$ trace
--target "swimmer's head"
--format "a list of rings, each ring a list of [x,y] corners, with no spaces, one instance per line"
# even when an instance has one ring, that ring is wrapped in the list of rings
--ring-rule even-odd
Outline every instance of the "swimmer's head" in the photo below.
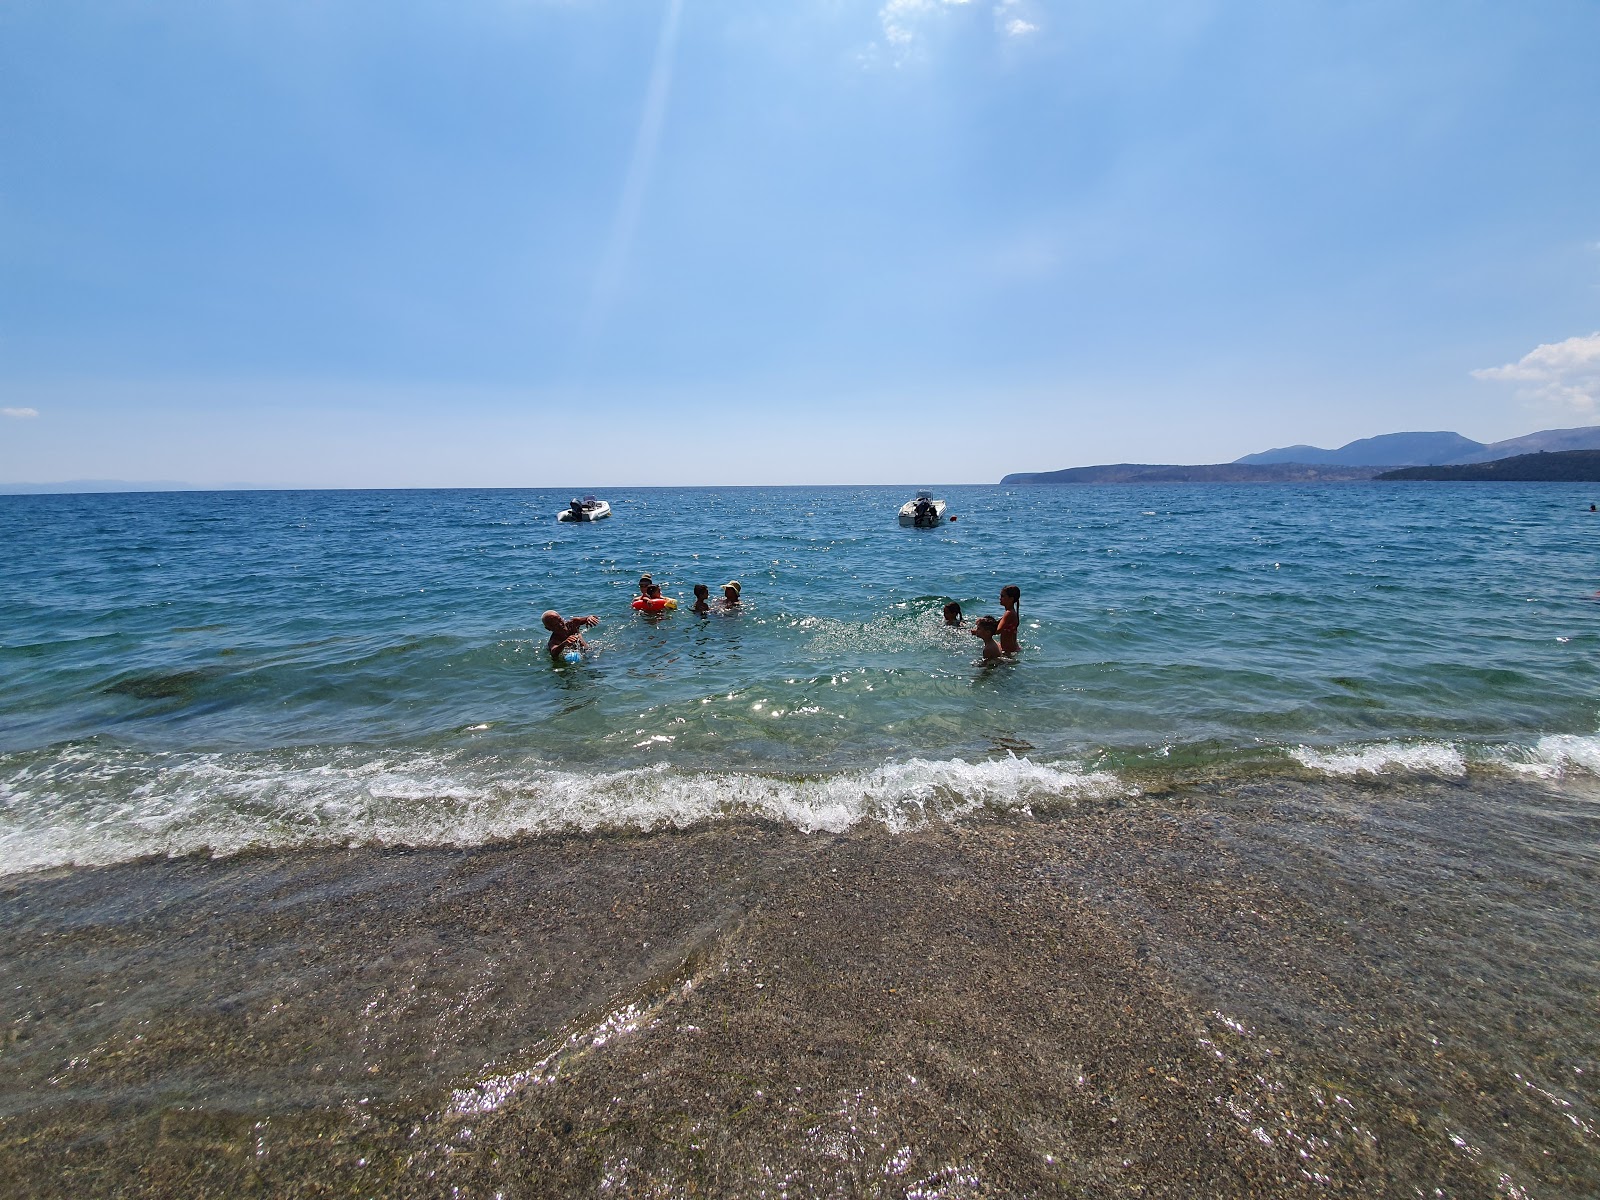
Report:
[[[702,600],[707,599],[709,595],[709,590],[706,584],[696,584],[693,588],[693,592],[696,598]]]
[[[726,600],[731,603],[739,600],[742,588],[740,583],[736,580],[727,582],[723,587],[724,595]]]
[[[998,631],[999,625],[998,619],[990,615],[986,615],[978,618],[974,625],[973,634],[980,636],[992,636]]]
[[[962,617],[962,610],[959,602],[952,601],[944,605],[943,614],[945,622],[950,625],[958,624]]]
[[[645,591],[647,596],[653,599],[661,597],[661,589],[659,585],[651,583],[646,585]]]
[[[1017,585],[1007,585],[1002,590],[1000,594],[1000,600],[1002,604],[1013,605],[1020,603],[1021,591]]]
[[[553,631],[559,630],[564,628],[564,623],[558,611],[554,610],[548,610],[542,616],[541,620],[544,628]]]

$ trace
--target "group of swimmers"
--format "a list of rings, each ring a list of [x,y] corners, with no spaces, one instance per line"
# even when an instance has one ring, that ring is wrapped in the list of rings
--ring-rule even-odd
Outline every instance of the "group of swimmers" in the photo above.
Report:
[[[542,625],[551,634],[546,646],[553,659],[576,661],[588,647],[581,630],[599,624],[596,614],[564,619],[557,610],[548,610],[542,616]],[[639,588],[630,605],[634,610],[649,613],[659,613],[677,608],[676,599],[663,597],[660,587],[647,572],[639,578]],[[742,586],[738,580],[731,580],[722,587],[723,597],[718,606],[726,611],[739,608]],[[705,584],[696,584],[693,589],[695,600],[691,610],[699,615],[712,612],[709,589]]]
[[[983,640],[982,659],[989,660],[1019,652],[1020,605],[1021,591],[1017,585],[1008,585],[1000,591],[999,600],[1003,610],[1001,617],[986,615],[977,618],[970,633]],[[944,619],[947,626],[960,627],[963,623],[962,609],[958,602],[952,601],[943,606]]]
[[[1017,585],[1008,585],[1000,591],[999,598],[1003,611],[1001,616],[984,615],[976,619],[970,633],[982,640],[984,661],[1019,652],[1020,606],[1021,591]],[[600,622],[595,614],[564,619],[557,610],[548,610],[542,616],[542,625],[551,634],[546,646],[553,659],[576,662],[588,647],[581,631]],[[646,613],[660,613],[677,607],[676,600],[662,596],[661,588],[648,573],[640,576],[638,592],[630,604],[634,610]],[[726,611],[739,609],[742,586],[736,579],[723,585],[723,598],[714,606]],[[693,586],[695,601],[690,611],[699,614],[709,614],[713,608],[708,587],[702,583]],[[943,613],[946,626],[962,627],[964,620],[960,603],[952,601],[944,606]]]

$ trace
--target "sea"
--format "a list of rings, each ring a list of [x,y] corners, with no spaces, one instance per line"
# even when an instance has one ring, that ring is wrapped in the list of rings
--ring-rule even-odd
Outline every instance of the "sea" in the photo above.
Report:
[[[782,1113],[680,1144],[634,1124],[560,1117],[613,1149],[546,1161],[452,1154],[417,1155],[413,1125],[557,1101],[523,1094],[555,1046],[597,1046],[693,990],[666,988],[643,935],[535,1014],[507,1004],[482,963],[448,972],[449,949],[402,955],[386,940],[453,911],[437,872],[516,873],[529,910],[572,896],[614,907],[623,884],[678,894],[684,862],[743,861],[732,917],[671,933],[700,988],[776,946],[762,913],[800,911],[770,890],[844,854],[861,880],[896,862],[946,910],[1012,914],[1008,879],[1057,890],[1194,1054],[1233,1081],[1194,1093],[1195,1139],[1237,1139],[1261,1169],[1236,1194],[1588,1196],[1600,1182],[1600,523],[1589,484],[1372,484],[937,488],[956,518],[932,530],[900,527],[895,513],[916,487],[611,488],[609,520],[558,524],[571,493],[542,490],[188,492],[0,497],[0,970],[12,1082],[0,1086],[0,1161],[47,1192],[108,1194],[137,1177],[153,1195],[277,1188],[276,1161],[329,1188],[384,1163],[389,1194],[555,1194],[569,1187],[621,1194],[850,1194],[957,1195],[1097,1188],[1123,1170],[1150,1194],[1221,1185],[1222,1175],[1173,1180],[1178,1116],[1146,1117],[1159,1136],[1145,1158],[1084,1141],[1083,1125],[997,1121],[1012,1095],[999,1081],[974,1104],[1016,1139],[985,1150],[934,1115],[913,1121],[881,1062],[848,1046],[828,1062],[837,1096],[788,1130]],[[312,964],[292,952],[341,909],[363,908],[381,971],[353,941]],[[1021,653],[986,662],[969,626],[1019,586]],[[347,1158],[271,1145],[270,1129],[316,1111],[352,1150]],[[881,878],[859,912],[831,908],[833,937],[908,919]],[[597,615],[582,662],[551,660],[540,616]],[[389,1021],[404,1065],[344,1062],[337,1049]],[[1075,1077],[1094,1047],[1038,1049],[1040,1080]],[[224,1070],[228,1051],[305,1044],[274,1069]],[[959,1008],[1006,1046],[1022,1021],[972,999]],[[646,571],[679,606],[658,616],[629,608]],[[694,614],[692,587],[733,581],[742,601]],[[80,1175],[52,1174],[40,1146],[79,1147]],[[874,1087],[904,1133],[866,1136]],[[1041,987],[1041,966],[1018,949],[1010,994]],[[795,997],[791,1026],[822,1020],[817,991]],[[930,1055],[909,1021],[892,1026],[905,1056]],[[369,1103],[391,1113],[392,1136],[348,1114]],[[403,1012],[377,1002],[409,989],[438,1000]],[[907,967],[918,951],[878,947],[879,966]],[[124,1071],[164,1029],[164,1055]],[[1152,1088],[1188,1077],[1151,1064]],[[270,1025],[303,996],[298,1025]],[[589,1049],[568,1075],[602,1069]],[[704,896],[679,908],[707,921]]]

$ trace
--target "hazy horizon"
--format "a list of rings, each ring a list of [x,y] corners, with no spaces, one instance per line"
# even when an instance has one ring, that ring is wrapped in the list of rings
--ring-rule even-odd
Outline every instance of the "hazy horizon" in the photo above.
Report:
[[[422,490],[532,490],[584,492],[609,489],[641,490],[687,488],[834,487],[951,487],[998,486],[1001,480],[923,480],[921,484],[892,481],[870,482],[859,480],[826,482],[802,481],[787,483],[719,482],[702,481],[670,484],[636,484],[616,481],[577,485],[556,483],[495,485],[487,484],[390,485],[334,485],[310,486],[276,482],[223,481],[206,483],[172,480],[73,479],[52,481],[0,481],[0,495],[67,494],[185,491],[259,491]],[[1044,468],[1045,471],[1100,465],[1075,463],[1063,468]],[[1136,465],[1210,466],[1227,464],[1145,464]],[[1425,431],[1393,431],[1393,436],[1414,435]],[[1342,447],[1307,447],[1328,452]],[[1536,430],[1506,440],[1548,431]],[[1135,460],[1123,459],[1118,462],[1135,466]],[[1264,447],[1258,453],[1282,447]],[[1599,424],[1580,428],[1600,428]]]

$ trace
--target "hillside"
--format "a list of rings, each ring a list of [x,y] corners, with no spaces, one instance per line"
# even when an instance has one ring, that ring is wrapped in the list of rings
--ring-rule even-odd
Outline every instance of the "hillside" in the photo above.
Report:
[[[1579,450],[1600,450],[1600,426],[1582,427],[1545,430],[1487,445],[1483,450],[1442,465],[1461,465],[1495,460],[1541,452],[1559,452]]]
[[[1355,441],[1333,450],[1304,445],[1279,448],[1241,457],[1237,462],[1243,464],[1295,463],[1392,467],[1455,465],[1485,462],[1528,453],[1600,449],[1600,426],[1544,430],[1486,445],[1453,432],[1409,432],[1380,435]]]
[[[1378,468],[1366,467],[1334,467],[1305,464],[1246,465],[1234,463],[1202,465],[1121,464],[1080,467],[1048,472],[1007,474],[1001,481],[1002,485],[1054,485],[1135,484],[1220,482],[1237,483],[1355,482],[1370,480]]]
[[[1376,436],[1351,442],[1333,451],[1304,445],[1274,449],[1240,458],[1237,463],[1256,465],[1290,463],[1386,467],[1436,464],[1461,461],[1465,456],[1486,451],[1488,447],[1454,432],[1403,432]]]
[[[1544,430],[1486,445],[1450,431],[1392,433],[1361,439],[1332,450],[1306,445],[1284,447],[1245,456],[1229,464],[1184,465],[1168,464],[1104,464],[1038,472],[1018,472],[1003,476],[1002,485],[1206,482],[1346,482],[1366,480],[1396,468],[1461,466],[1526,457],[1535,452],[1553,454],[1600,451],[1600,427],[1594,426]],[[1508,478],[1503,473],[1483,478]]]
[[[1418,466],[1391,471],[1375,476],[1378,481],[1459,481],[1482,482],[1500,481],[1581,482],[1600,482],[1600,450],[1571,450],[1520,455],[1488,462],[1453,466]]]

